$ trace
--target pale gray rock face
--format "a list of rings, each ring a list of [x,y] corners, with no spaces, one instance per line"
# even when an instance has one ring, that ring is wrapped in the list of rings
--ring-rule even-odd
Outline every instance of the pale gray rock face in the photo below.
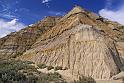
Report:
[[[64,68],[66,67],[71,70],[71,74],[75,77],[77,77],[81,75],[87,76],[91,76],[96,79],[108,79],[112,77],[114,75],[120,72],[120,69],[122,65],[117,51],[115,47],[114,41],[107,36],[102,33],[102,32],[98,30],[94,27],[87,25],[79,24],[70,29],[65,31],[60,35],[48,40],[40,41],[42,42],[42,46],[38,46],[32,50],[27,51],[24,55],[24,56],[28,55],[33,57],[28,58],[21,58],[31,60],[39,64],[39,63],[43,63],[48,65],[57,66],[61,66]],[[45,43],[48,42],[50,43]]]

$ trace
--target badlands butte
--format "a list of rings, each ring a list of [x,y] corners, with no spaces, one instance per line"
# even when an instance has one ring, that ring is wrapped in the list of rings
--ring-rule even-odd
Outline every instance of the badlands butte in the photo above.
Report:
[[[27,61],[31,61],[35,63],[36,64],[45,64],[48,66],[54,66],[52,67],[61,66],[63,69],[63,71],[59,73],[63,75],[62,76],[66,77],[71,80],[76,79],[82,75],[85,76],[90,76],[95,79],[98,80],[116,80],[124,78],[123,69],[124,71],[124,26],[116,22],[109,21],[109,20],[102,17],[82,8],[78,6],[76,6],[69,12],[65,15],[60,17],[56,17],[52,16],[46,17],[41,21],[37,23],[27,27],[17,32],[14,32],[0,39],[0,58],[3,59],[8,59],[12,58]],[[108,82],[104,82],[102,83],[106,83]],[[119,83],[121,82],[117,82],[115,83]]]

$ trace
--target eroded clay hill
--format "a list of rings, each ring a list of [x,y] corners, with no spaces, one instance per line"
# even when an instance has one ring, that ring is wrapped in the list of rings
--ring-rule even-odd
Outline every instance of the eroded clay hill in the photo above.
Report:
[[[19,59],[26,60],[30,60],[36,63],[36,64],[43,63],[49,66],[62,66],[63,68],[67,68],[74,77],[77,77],[81,75],[90,76],[91,76],[96,79],[109,79],[114,75],[118,74],[121,70],[122,66],[123,66],[118,52],[119,48],[123,48],[118,45],[117,44],[117,42],[123,42],[123,32],[117,27],[123,27],[123,26],[117,23],[109,21],[95,14],[85,10],[79,7],[75,7],[66,15],[60,19],[56,25],[48,30],[46,30],[43,34],[38,37],[36,41],[31,47],[32,49],[26,51]],[[118,46],[118,50],[117,47],[117,45]]]
[[[38,37],[41,36],[42,33],[46,30],[56,25],[57,20],[61,19],[59,18],[61,17],[46,17],[46,18],[41,21],[40,21],[37,23],[33,25],[19,31],[20,32],[15,32],[10,34],[5,37],[0,39],[0,58],[14,58],[23,54],[23,52],[24,52],[29,49],[31,49],[31,47],[35,42]]]

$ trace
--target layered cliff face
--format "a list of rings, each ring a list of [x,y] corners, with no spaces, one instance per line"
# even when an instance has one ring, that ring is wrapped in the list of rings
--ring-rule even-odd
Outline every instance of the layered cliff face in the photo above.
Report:
[[[15,32],[10,34],[5,37],[0,39],[0,58],[14,58],[23,54],[23,52],[24,52],[29,49],[30,49],[33,44],[34,44],[36,40],[43,32],[51,27],[55,26],[58,19],[59,21],[60,17],[45,17],[47,18],[43,19],[43,21],[41,21],[33,25],[19,31],[20,32]]]
[[[79,77],[80,75],[91,76],[96,79],[109,79],[114,75],[118,74],[120,72],[122,65],[119,55],[118,51],[116,48],[116,42],[120,40],[120,36],[124,35],[123,34],[122,32],[118,30],[113,30],[116,29],[115,25],[116,23],[111,23],[111,27],[109,21],[85,10],[79,7],[76,7],[66,15],[60,19],[56,25],[50,29],[45,31],[36,41],[32,46],[30,50],[28,50],[18,59],[26,60],[30,60],[35,62],[36,64],[43,63],[49,66],[61,66],[70,70],[71,75],[75,77]],[[116,25],[116,26],[120,26],[118,25]]]
[[[60,66],[64,68],[62,69],[66,69],[70,71],[68,73],[75,78],[77,78],[81,75],[90,76],[96,79],[109,79],[114,75],[118,74],[121,70],[123,66],[124,58],[124,35],[123,31],[124,31],[123,26],[115,22],[112,22],[82,8],[81,8],[77,6],[76,7],[72,9],[69,13],[62,17],[47,17],[41,21],[31,26],[21,30],[18,32],[12,33],[5,37],[0,39],[0,58],[14,58],[23,60],[27,60],[35,62],[37,64],[45,64],[49,66],[55,66],[53,67]]]

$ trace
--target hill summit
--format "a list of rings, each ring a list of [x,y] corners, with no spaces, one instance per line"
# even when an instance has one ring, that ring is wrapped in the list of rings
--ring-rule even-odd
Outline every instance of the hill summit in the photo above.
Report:
[[[64,16],[62,17],[46,17],[46,18],[30,27],[23,29],[18,32],[12,33],[9,35],[5,37],[0,39],[0,57],[3,58],[14,58],[24,60],[32,61],[36,63],[37,64],[45,64],[48,66],[52,66],[54,67],[59,66],[63,68],[64,69],[68,70],[67,74],[68,74],[73,78],[77,78],[82,75],[86,76],[90,76],[94,78],[95,79],[109,79],[113,76],[121,72],[123,65],[123,57],[124,53],[123,46],[121,46],[124,42],[123,26],[115,22],[110,21],[99,16],[78,6],[76,6],[69,12]]]

